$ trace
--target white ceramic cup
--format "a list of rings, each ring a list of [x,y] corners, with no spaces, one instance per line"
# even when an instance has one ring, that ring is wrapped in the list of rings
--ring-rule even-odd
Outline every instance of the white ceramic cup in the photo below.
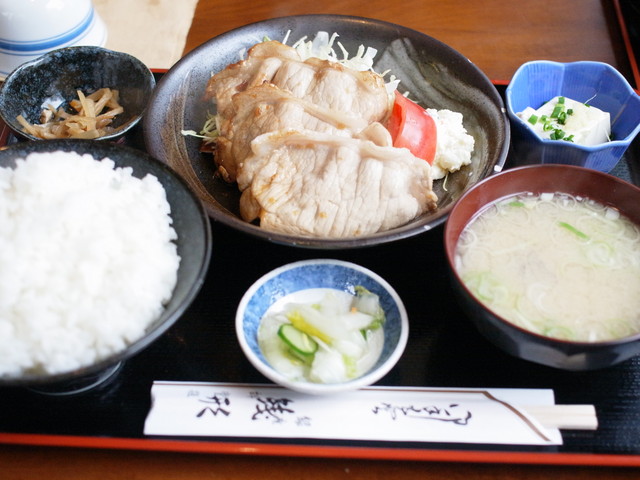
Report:
[[[91,0],[0,0],[0,78],[4,78],[19,65],[38,57],[49,51],[69,46],[82,45],[104,46],[107,38],[106,26],[95,10]]]

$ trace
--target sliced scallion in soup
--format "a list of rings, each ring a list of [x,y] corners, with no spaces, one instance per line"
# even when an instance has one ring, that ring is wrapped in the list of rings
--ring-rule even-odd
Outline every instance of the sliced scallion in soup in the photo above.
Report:
[[[598,342],[629,336],[640,331],[640,228],[616,210],[585,198],[556,193],[531,194],[523,193],[497,201],[485,209],[465,227],[456,246],[455,268],[468,289],[493,312],[523,328],[546,336],[575,341]]]

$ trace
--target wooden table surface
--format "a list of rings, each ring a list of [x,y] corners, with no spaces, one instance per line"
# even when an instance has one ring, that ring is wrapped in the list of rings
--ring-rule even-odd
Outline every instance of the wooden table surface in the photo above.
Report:
[[[618,68],[625,75],[629,74],[626,56],[617,26],[612,0],[520,0],[516,1],[496,0],[406,0],[398,2],[386,0],[303,0],[250,2],[241,0],[226,2],[215,0],[200,0],[187,41],[185,53],[213,37],[234,28],[265,19],[282,16],[319,13],[330,13],[369,17],[395,23],[423,32],[453,47],[472,61],[493,81],[508,81],[519,65],[527,61],[542,59],[561,61],[594,60],[608,63]]]
[[[448,44],[466,56],[496,82],[507,82],[519,65],[528,60],[545,59],[561,61],[594,60],[611,63],[630,79],[632,74],[617,24],[613,2],[606,0],[481,0],[406,0],[398,2],[387,0],[298,0],[292,1],[200,0],[186,43],[185,53],[218,34],[255,21],[281,16],[314,13],[335,13],[369,17],[397,23],[426,33]],[[619,467],[588,467],[517,465],[500,465],[477,463],[412,462],[339,459],[317,459],[108,450],[23,446],[1,446],[0,451],[0,478],[11,480],[42,478],[49,480],[82,478],[107,480],[142,479],[300,479],[450,479],[522,479],[553,478],[557,480],[609,478],[614,479],[638,478],[640,470]]]

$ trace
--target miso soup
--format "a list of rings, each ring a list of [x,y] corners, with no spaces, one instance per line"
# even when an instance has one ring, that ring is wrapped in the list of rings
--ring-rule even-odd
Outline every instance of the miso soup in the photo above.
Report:
[[[523,328],[545,336],[575,341],[598,342],[629,336],[640,331],[640,228],[616,210],[585,198],[556,193],[530,194],[524,193],[498,200],[482,211],[464,229],[456,246],[455,268],[469,290],[493,312]]]

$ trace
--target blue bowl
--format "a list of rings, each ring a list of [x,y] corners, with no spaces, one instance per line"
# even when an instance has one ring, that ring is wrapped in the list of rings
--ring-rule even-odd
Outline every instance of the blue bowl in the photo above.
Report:
[[[259,372],[272,381],[289,389],[308,394],[327,394],[353,390],[373,384],[391,370],[403,353],[407,343],[409,326],[406,310],[400,298],[393,288],[382,278],[375,273],[361,266],[344,261],[328,259],[316,259],[296,262],[282,266],[266,274],[255,282],[247,291],[240,301],[236,316],[236,331],[240,345],[247,358]],[[380,303],[386,315],[384,326],[384,343],[383,350],[376,364],[364,375],[344,383],[323,384],[292,380],[274,369],[266,360],[258,344],[258,330],[262,318],[270,307],[279,300],[291,294],[305,290],[319,288],[331,288],[355,294],[354,287],[359,285],[363,286],[379,296]]]
[[[512,142],[514,162],[519,165],[542,163],[564,164],[581,166],[605,172],[611,171],[619,161],[634,138],[640,130],[640,98],[622,75],[608,64],[590,61],[563,63],[547,61],[534,61],[523,64],[516,72],[506,90],[506,103],[512,129]],[[527,126],[526,121],[518,117],[517,113],[522,111],[527,107],[537,108],[555,96],[564,96],[577,101],[586,102],[610,114],[613,141],[593,146],[585,146],[567,142],[541,138]]]

